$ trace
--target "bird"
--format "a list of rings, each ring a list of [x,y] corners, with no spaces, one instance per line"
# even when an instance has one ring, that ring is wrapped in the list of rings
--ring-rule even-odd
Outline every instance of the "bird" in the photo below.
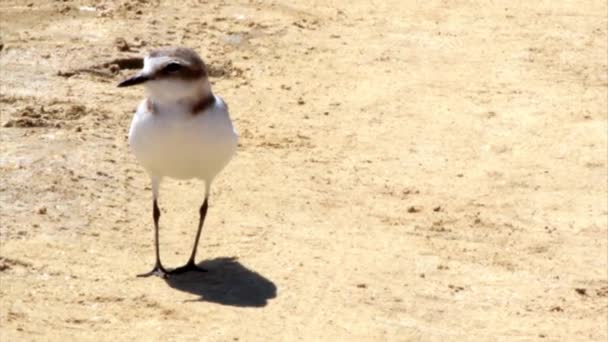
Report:
[[[139,164],[146,170],[150,178],[152,193],[152,213],[154,225],[155,263],[152,271],[136,275],[140,277],[158,276],[165,278],[171,275],[192,271],[207,272],[194,263],[201,233],[208,210],[210,189],[213,181],[235,155],[238,142],[238,135],[231,120],[227,104],[223,99],[212,92],[208,71],[205,63],[195,50],[184,47],[164,47],[150,51],[143,59],[143,68],[137,73],[118,84],[119,88],[142,85],[146,88],[147,97],[141,101],[133,117],[128,134],[128,142],[131,150]],[[158,204],[160,183],[164,178],[179,179],[198,179],[204,181],[204,196],[199,211],[199,221],[192,251],[186,265],[170,270],[164,267],[161,261],[159,247],[159,228],[160,210]]]

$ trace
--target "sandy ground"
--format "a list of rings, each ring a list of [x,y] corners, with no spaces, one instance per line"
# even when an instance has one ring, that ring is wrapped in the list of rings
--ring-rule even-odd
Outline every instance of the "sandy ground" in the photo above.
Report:
[[[358,1],[355,5],[336,1],[154,1],[1,1],[1,175],[0,340],[5,341],[74,340],[331,341],[606,341],[608,337],[608,112],[608,9],[605,1],[538,1],[490,2],[470,1]],[[241,137],[238,154],[214,185],[208,219],[197,258],[211,270],[205,275],[141,279],[134,276],[151,268],[154,258],[149,180],[130,152],[125,138],[134,108],[143,96],[143,88],[116,89],[116,84],[135,71],[131,58],[158,46],[179,44],[196,48],[211,67],[215,92],[227,100]],[[203,186],[197,181],[168,181],[161,190],[161,253],[166,266],[175,267],[186,262],[194,236]]]

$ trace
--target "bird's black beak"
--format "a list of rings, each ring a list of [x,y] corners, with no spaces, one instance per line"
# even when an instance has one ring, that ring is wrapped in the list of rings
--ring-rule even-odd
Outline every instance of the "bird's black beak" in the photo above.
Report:
[[[138,74],[134,76],[130,78],[129,78],[118,84],[118,87],[124,87],[131,86],[143,83],[149,80],[149,77],[146,76],[141,74]]]

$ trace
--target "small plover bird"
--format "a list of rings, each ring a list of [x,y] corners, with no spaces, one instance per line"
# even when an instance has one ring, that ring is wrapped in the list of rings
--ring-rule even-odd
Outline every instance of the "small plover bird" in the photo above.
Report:
[[[195,265],[195,257],[201,232],[207,212],[210,189],[213,180],[232,158],[236,150],[238,137],[230,118],[227,106],[223,100],[212,93],[205,64],[196,52],[187,48],[178,47],[160,49],[150,52],[144,59],[143,69],[132,77],[120,83],[117,87],[124,87],[143,84],[147,91],[148,97],[141,102],[137,109],[129,130],[129,145],[136,158],[149,174],[152,186],[156,261],[152,271],[137,276],[146,276],[156,275],[163,277],[188,271],[206,271]],[[159,225],[160,211],[158,206],[159,188],[161,181],[164,177],[176,179],[189,179],[196,178],[204,181],[204,199],[199,211],[200,217],[193,248],[189,260],[184,266],[171,270],[165,269],[161,263],[159,249]]]

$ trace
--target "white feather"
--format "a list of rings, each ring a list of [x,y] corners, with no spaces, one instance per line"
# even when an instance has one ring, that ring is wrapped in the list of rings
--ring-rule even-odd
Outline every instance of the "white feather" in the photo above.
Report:
[[[221,98],[215,96],[215,103],[203,112],[194,114],[190,112],[189,108],[178,103],[165,104],[156,102],[154,113],[150,112],[145,100],[141,102],[133,119],[129,133],[129,144],[137,159],[149,173],[152,179],[160,180],[164,177],[179,179],[199,178],[205,181],[207,190],[213,178],[227,165],[236,151],[238,136],[232,124],[227,107]]]

